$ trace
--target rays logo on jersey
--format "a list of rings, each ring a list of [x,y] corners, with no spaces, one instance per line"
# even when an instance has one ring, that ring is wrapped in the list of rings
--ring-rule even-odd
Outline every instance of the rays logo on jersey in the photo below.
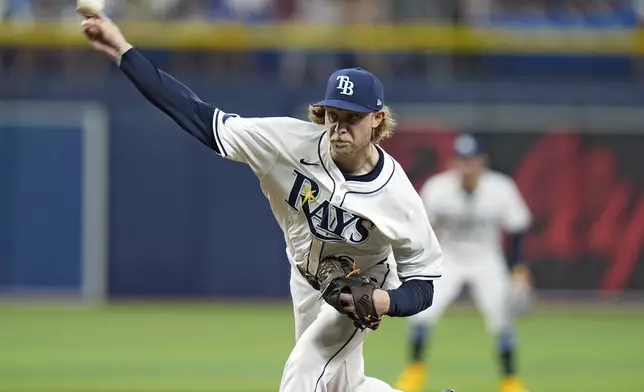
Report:
[[[370,221],[332,204],[327,200],[318,200],[320,188],[315,181],[296,170],[294,171],[296,177],[287,200],[289,206],[298,212],[302,211],[306,216],[311,233],[317,238],[328,242],[345,241],[355,246],[366,242],[370,235],[370,231],[375,225]]]

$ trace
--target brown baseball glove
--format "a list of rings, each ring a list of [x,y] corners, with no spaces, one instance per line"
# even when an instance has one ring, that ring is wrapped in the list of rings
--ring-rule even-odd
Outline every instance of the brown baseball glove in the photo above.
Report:
[[[363,330],[367,328],[374,330],[378,328],[381,318],[377,313],[373,299],[374,290],[379,287],[375,280],[360,274],[360,270],[355,268],[355,262],[347,256],[330,256],[321,260],[318,267],[317,278],[320,288],[321,295],[323,299],[341,313],[346,315],[353,320],[355,326]],[[350,294],[353,300],[355,310],[351,313],[348,309],[349,303],[341,298],[343,293]]]

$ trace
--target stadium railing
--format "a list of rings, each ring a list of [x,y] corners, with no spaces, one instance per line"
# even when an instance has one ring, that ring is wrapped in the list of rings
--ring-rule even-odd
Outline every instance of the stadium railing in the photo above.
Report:
[[[602,29],[587,27],[572,28],[538,27],[486,27],[456,26],[448,24],[385,24],[377,26],[337,26],[294,23],[278,23],[254,25],[235,23],[124,21],[118,24],[128,38],[139,47],[156,48],[215,50],[299,49],[318,50],[350,50],[372,52],[501,53],[531,54],[540,53],[567,54],[614,55],[632,56],[644,54],[644,29],[621,27]],[[86,47],[86,43],[80,33],[78,23],[53,21],[24,22],[20,21],[5,21],[0,26],[0,46],[41,47]]]

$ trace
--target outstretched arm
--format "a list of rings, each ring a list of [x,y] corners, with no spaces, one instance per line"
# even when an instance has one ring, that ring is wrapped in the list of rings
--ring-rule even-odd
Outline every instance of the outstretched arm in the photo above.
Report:
[[[212,122],[216,108],[211,105],[202,101],[187,87],[166,73],[158,69],[134,48],[131,48],[123,54],[120,63],[120,67],[123,72],[146,98],[150,102],[169,116],[182,128],[201,142],[219,153],[219,149],[215,141],[214,133],[212,131]]]
[[[118,64],[120,68],[147,100],[172,118],[179,126],[220,155],[228,159],[248,164],[256,175],[261,178],[268,173],[277,161],[283,148],[282,141],[284,131],[302,128],[300,120],[284,117],[264,117],[244,118],[234,114],[226,113],[201,100],[187,87],[173,77],[157,68],[128,42],[115,24],[102,13],[90,13],[79,11],[84,17],[82,24],[82,31],[94,49],[106,55]]]
[[[83,32],[90,42],[93,48],[109,57],[118,64],[120,68],[147,100],[172,118],[180,127],[188,132],[204,144],[219,152],[212,130],[212,122],[215,111],[214,107],[202,101],[187,87],[166,73],[158,69],[126,40],[118,27],[107,17],[101,13],[90,14],[86,12],[81,12],[85,17],[81,25]]]

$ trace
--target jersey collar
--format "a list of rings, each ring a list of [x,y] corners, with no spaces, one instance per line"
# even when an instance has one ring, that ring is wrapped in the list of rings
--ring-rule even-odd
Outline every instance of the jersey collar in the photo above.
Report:
[[[374,170],[379,170],[379,173],[375,173],[367,176],[370,181],[346,179],[344,175],[332,159],[330,152],[330,145],[327,132],[323,132],[318,144],[318,154],[321,162],[325,170],[329,175],[336,186],[336,189],[344,190],[348,193],[368,194],[377,192],[390,182],[395,171],[395,165],[392,157],[379,147],[378,148],[382,162],[379,162]]]

